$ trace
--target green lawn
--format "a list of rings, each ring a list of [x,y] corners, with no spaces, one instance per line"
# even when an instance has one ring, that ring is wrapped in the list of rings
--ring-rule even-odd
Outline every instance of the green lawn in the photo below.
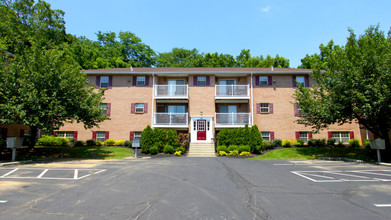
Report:
[[[309,160],[316,159],[319,157],[342,157],[361,160],[368,162],[374,162],[373,152],[369,150],[363,149],[338,148],[324,147],[299,147],[297,148],[286,148],[273,150],[266,153],[256,157],[250,159],[255,160]]]
[[[19,148],[15,151],[17,152],[16,159],[18,161],[28,160],[47,159],[57,159],[61,158],[78,159],[119,159],[131,156],[135,152],[128,148],[112,146],[86,146],[80,147],[58,146],[37,146],[34,148],[34,152],[30,152],[25,148]],[[9,151],[5,154],[1,155],[1,160],[11,160],[11,155]]]

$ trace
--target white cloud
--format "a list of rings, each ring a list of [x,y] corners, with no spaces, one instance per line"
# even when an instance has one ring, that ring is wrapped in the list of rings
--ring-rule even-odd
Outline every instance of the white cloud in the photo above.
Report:
[[[266,13],[270,11],[271,7],[272,6],[268,6],[266,7],[260,8],[260,11],[264,13]]]

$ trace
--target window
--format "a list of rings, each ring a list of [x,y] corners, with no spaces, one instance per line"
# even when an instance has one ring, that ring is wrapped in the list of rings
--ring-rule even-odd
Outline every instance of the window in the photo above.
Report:
[[[137,76],[136,86],[137,85],[146,85],[146,84],[145,81],[146,83],[145,77],[146,76]]]
[[[261,132],[261,135],[263,140],[270,141],[271,140],[270,133],[271,132]]]
[[[303,76],[298,76],[296,77],[297,85],[298,86],[300,85],[304,87],[305,85],[305,77]]]
[[[193,125],[194,131],[195,131],[197,127],[196,124],[196,120],[194,120]]]
[[[24,135],[22,136],[31,136],[31,134],[30,130],[24,130],[23,133],[24,131]]]
[[[143,132],[134,132],[134,136],[135,140],[136,138],[140,139],[141,137],[141,133]]]
[[[308,132],[299,132],[299,139],[304,141],[304,143],[307,143],[309,139],[309,137]]]
[[[74,132],[56,132],[56,135],[59,137],[67,138],[69,139],[74,138]]]
[[[332,132],[332,138],[336,140],[337,142],[344,143],[348,143],[348,142],[350,138],[350,133],[348,132]]]
[[[206,76],[197,76],[197,85],[206,85]]]
[[[102,103],[99,105],[99,109],[103,110],[102,114],[108,115],[107,114],[108,107],[107,103]]]
[[[259,76],[259,85],[268,85],[268,77],[266,76]]]
[[[109,77],[107,76],[101,76],[100,79],[100,88],[108,88],[109,86]]]
[[[136,103],[135,106],[135,112],[138,113],[144,113],[144,103]]]
[[[96,141],[100,141],[104,142],[105,140],[106,135],[104,131],[102,132],[96,132]]]
[[[269,113],[269,103],[260,103],[260,112],[263,113]]]

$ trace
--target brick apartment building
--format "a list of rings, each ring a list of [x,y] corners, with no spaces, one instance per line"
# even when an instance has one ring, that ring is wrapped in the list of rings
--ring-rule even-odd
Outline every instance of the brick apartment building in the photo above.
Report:
[[[100,107],[106,109],[106,113],[112,119],[101,123],[99,127],[85,130],[81,124],[68,124],[56,131],[57,135],[81,140],[94,139],[103,141],[109,138],[113,138],[117,140],[127,140],[140,137],[142,130],[148,125],[159,128],[172,129],[190,134],[192,143],[214,143],[215,133],[224,128],[233,128],[255,125],[259,127],[264,140],[283,139],[302,139],[306,141],[311,138],[334,138],[346,143],[351,138],[362,139],[363,135],[358,124],[333,125],[317,134],[312,134],[310,128],[295,123],[300,110],[294,106],[292,96],[299,83],[307,87],[314,83],[309,74],[313,70],[286,68],[122,68],[120,69],[110,69],[90,70],[86,71],[88,79],[99,88],[106,88],[104,95],[105,101]]]

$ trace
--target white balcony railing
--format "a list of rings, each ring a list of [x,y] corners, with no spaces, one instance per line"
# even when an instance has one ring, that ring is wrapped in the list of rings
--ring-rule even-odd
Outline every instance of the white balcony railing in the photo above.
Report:
[[[249,113],[215,113],[216,123],[216,127],[220,127],[239,126],[245,126],[246,124],[251,125],[251,118],[250,120],[251,114]]]
[[[188,98],[188,85],[155,85],[154,88],[154,94],[155,98]]]
[[[188,113],[154,113],[154,125],[157,126],[188,126]]]
[[[233,98],[234,97],[244,97],[248,98],[250,95],[249,89],[249,85],[215,85],[215,96],[218,97],[224,98],[225,97]]]

